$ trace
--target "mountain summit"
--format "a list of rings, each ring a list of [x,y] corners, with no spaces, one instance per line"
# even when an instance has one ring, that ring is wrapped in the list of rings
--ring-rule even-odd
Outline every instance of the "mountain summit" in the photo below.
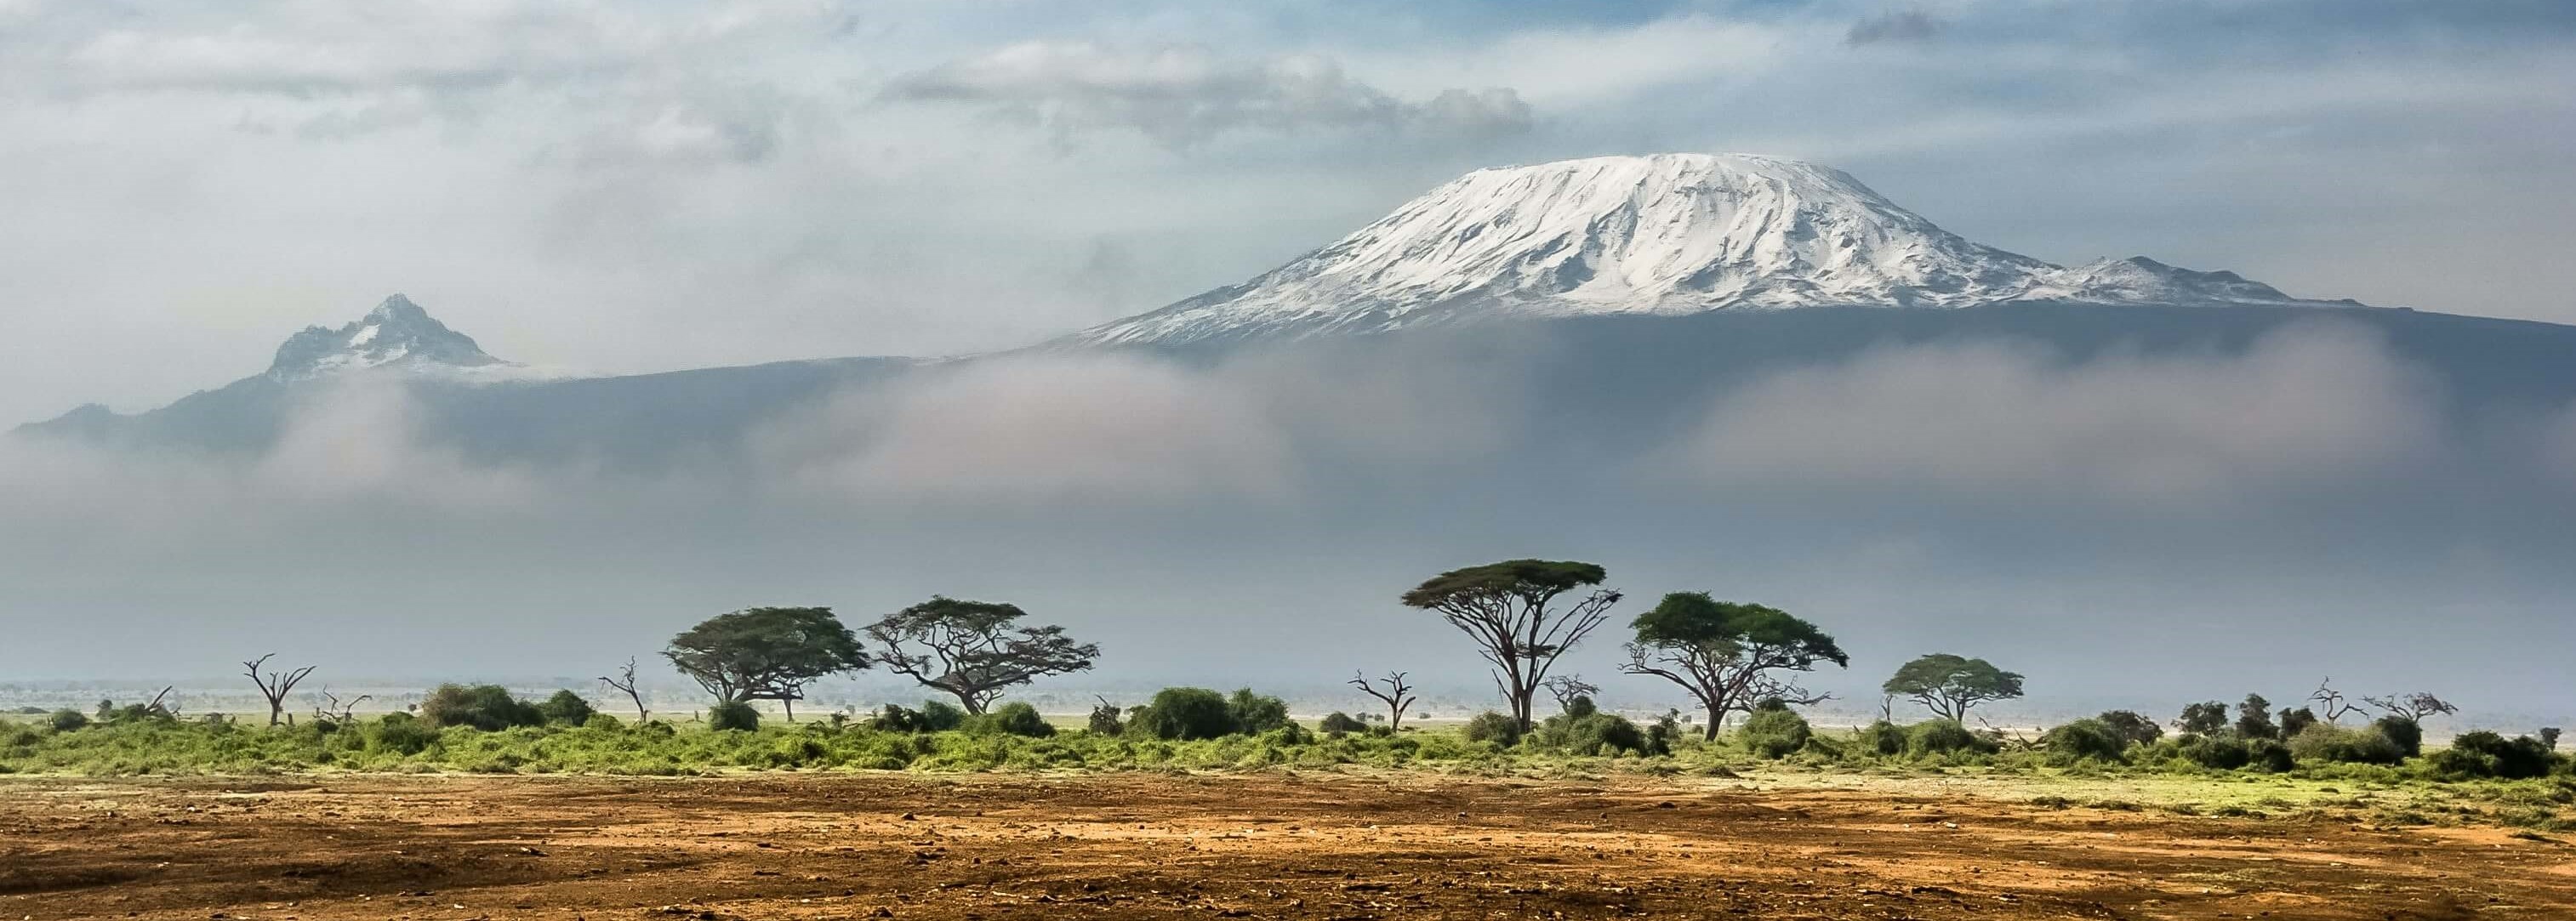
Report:
[[[437,372],[497,367],[509,364],[484,352],[472,338],[448,328],[402,294],[391,295],[359,320],[335,329],[315,325],[296,333],[281,344],[265,377],[282,382],[307,380],[349,370],[388,367],[404,370]]]
[[[1958,307],[2027,300],[2117,304],[2308,304],[2235,275],[2181,270],[2142,257],[2067,268],[1966,240],[1898,206],[1839,170],[1794,160],[1744,154],[1663,154],[1582,159],[1476,171],[1434,189],[1345,238],[1247,282],[1075,334],[1084,343],[1181,343],[1201,340],[1382,330],[1507,315],[1677,314],[1719,309],[1818,306]]]

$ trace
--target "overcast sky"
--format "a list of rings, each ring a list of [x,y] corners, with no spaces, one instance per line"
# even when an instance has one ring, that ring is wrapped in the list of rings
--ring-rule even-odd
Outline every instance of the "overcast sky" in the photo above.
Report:
[[[130,412],[261,370],[278,340],[305,323],[344,323],[389,292],[405,292],[506,359],[603,372],[826,355],[952,352],[1002,347],[1146,308],[1277,265],[1467,168],[1587,155],[1689,150],[1757,151],[1831,162],[1957,233],[2057,262],[2142,253],[2192,267],[2235,269],[2300,295],[2576,322],[2576,229],[2576,6],[2557,0],[2427,3],[2386,0],[1956,0],[1952,2],[1432,3],[677,2],[131,3],[108,0],[0,0],[0,421],[24,421],[97,400]]]

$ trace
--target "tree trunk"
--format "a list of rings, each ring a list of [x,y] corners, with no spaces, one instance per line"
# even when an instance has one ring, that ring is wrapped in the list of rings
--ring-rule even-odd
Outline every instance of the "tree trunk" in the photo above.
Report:
[[[794,722],[792,699],[782,697],[781,700],[784,711],[786,721],[792,723]]]
[[[269,725],[273,727],[278,726],[281,722],[283,710],[282,702],[274,699],[270,701],[271,711],[270,721]]]
[[[1708,722],[1704,731],[1704,740],[1712,742],[1717,741],[1722,727],[1724,714],[1722,710],[1712,706],[1708,711]]]

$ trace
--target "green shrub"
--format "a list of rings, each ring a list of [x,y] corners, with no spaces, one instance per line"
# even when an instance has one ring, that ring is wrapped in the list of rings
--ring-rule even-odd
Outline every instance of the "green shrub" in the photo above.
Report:
[[[1624,752],[1652,755],[1645,733],[1632,722],[1622,717],[1589,708],[1578,716],[1570,707],[1569,712],[1545,719],[1527,739],[1530,743],[1539,747],[1570,754],[1614,756]]]
[[[709,708],[706,721],[711,729],[723,730],[754,731],[758,729],[760,718],[758,711],[747,702],[718,702]]]
[[[1772,759],[1783,758],[1806,747],[1813,735],[1812,727],[1803,717],[1785,707],[1756,709],[1748,718],[1738,733],[1740,743],[1749,751],[1760,757]]]
[[[1291,721],[1286,704],[1281,698],[1257,694],[1248,688],[1243,688],[1234,693],[1227,703],[1227,709],[1235,734],[1256,735],[1290,725]]]
[[[2377,728],[2400,749],[2404,757],[2410,758],[2422,755],[2422,727],[2415,720],[2402,716],[2391,715],[2382,717],[2374,721],[2372,725]]]
[[[581,726],[587,723],[595,711],[592,705],[580,695],[570,690],[559,690],[537,707],[548,723],[572,726]]]
[[[2274,739],[2249,739],[2245,743],[2250,766],[2272,773],[2284,773],[2292,770],[2295,766],[2294,754],[2289,747]]]
[[[2308,726],[2288,742],[2292,752],[2298,760],[2389,765],[2399,764],[2405,756],[2401,747],[2376,724],[2350,729],[2323,723],[2315,723]]]
[[[1364,733],[1371,729],[1369,725],[1343,712],[1335,711],[1325,716],[1319,723],[1319,729],[1328,735],[1342,735],[1352,733]]]
[[[1469,720],[1462,729],[1462,735],[1468,742],[1489,742],[1507,748],[1519,743],[1523,730],[1517,720],[1507,715],[1492,711],[1486,711]]]
[[[1857,740],[1860,750],[1883,756],[1901,755],[1907,747],[1907,733],[1905,729],[1884,719],[1875,721],[1858,732]]]
[[[1956,721],[1946,720],[1930,720],[1907,728],[1907,754],[1914,756],[1961,753],[1992,754],[2000,748],[1993,741],[1980,737]]]
[[[1126,728],[1123,719],[1123,712],[1120,708],[1104,700],[1089,713],[1087,729],[1092,733],[1104,736],[1116,736],[1124,734]]]
[[[2186,735],[2179,740],[2177,752],[2183,758],[2204,768],[2215,770],[2236,770],[2247,765],[2252,758],[2243,740],[2227,735]]]
[[[1055,727],[1046,721],[1032,705],[1020,702],[1011,702],[1003,705],[980,716],[969,718],[965,728],[972,732],[989,735],[996,734],[1035,738],[1053,737],[1056,733]]]
[[[543,725],[547,719],[539,708],[513,697],[505,688],[497,685],[464,686],[453,684],[441,684],[418,707],[419,717],[433,727],[468,726],[485,731],[497,731],[517,726]]]
[[[611,714],[594,712],[580,724],[583,728],[600,731],[621,732],[625,729],[625,724],[621,719]]]
[[[58,710],[51,714],[46,723],[54,732],[70,732],[82,729],[90,725],[90,718],[79,711],[67,708]]]
[[[2049,752],[2064,759],[2077,760],[2121,761],[2131,741],[2110,723],[2098,718],[2076,720],[2053,728],[2042,737],[2041,744]]]
[[[2152,744],[2162,738],[2163,730],[2154,720],[2133,711],[2116,710],[2102,713],[2096,718],[2131,744],[2142,745]]]
[[[441,734],[436,728],[408,713],[391,713],[377,720],[364,734],[364,743],[369,750],[395,753],[408,756],[419,754],[438,742]]]
[[[2449,747],[2434,753],[2429,762],[2437,774],[2447,779],[2481,778],[2520,779],[2542,777],[2553,767],[2554,756],[2538,740],[2527,736],[2508,739],[2493,731],[2479,730],[2461,734],[2453,739]]]
[[[1166,688],[1158,692],[1130,721],[1131,733],[1164,740],[1191,740],[1219,738],[1234,733],[1236,725],[1235,717],[1225,696],[1216,691],[1200,688]]]

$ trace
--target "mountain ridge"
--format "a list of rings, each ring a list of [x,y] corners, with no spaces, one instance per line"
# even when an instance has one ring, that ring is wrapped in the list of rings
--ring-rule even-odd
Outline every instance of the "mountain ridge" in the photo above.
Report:
[[[1254,279],[1074,333],[1060,344],[1172,344],[1208,339],[1338,334],[1516,316],[1689,313],[1712,309],[1826,306],[1958,307],[2026,300],[2097,304],[2340,304],[2299,299],[2229,272],[2194,272],[2137,256],[2066,267],[1966,240],[1893,203],[1842,171],[1802,161],[1751,154],[1659,154],[1579,159],[1475,171],[1418,196],[1371,224]]]

